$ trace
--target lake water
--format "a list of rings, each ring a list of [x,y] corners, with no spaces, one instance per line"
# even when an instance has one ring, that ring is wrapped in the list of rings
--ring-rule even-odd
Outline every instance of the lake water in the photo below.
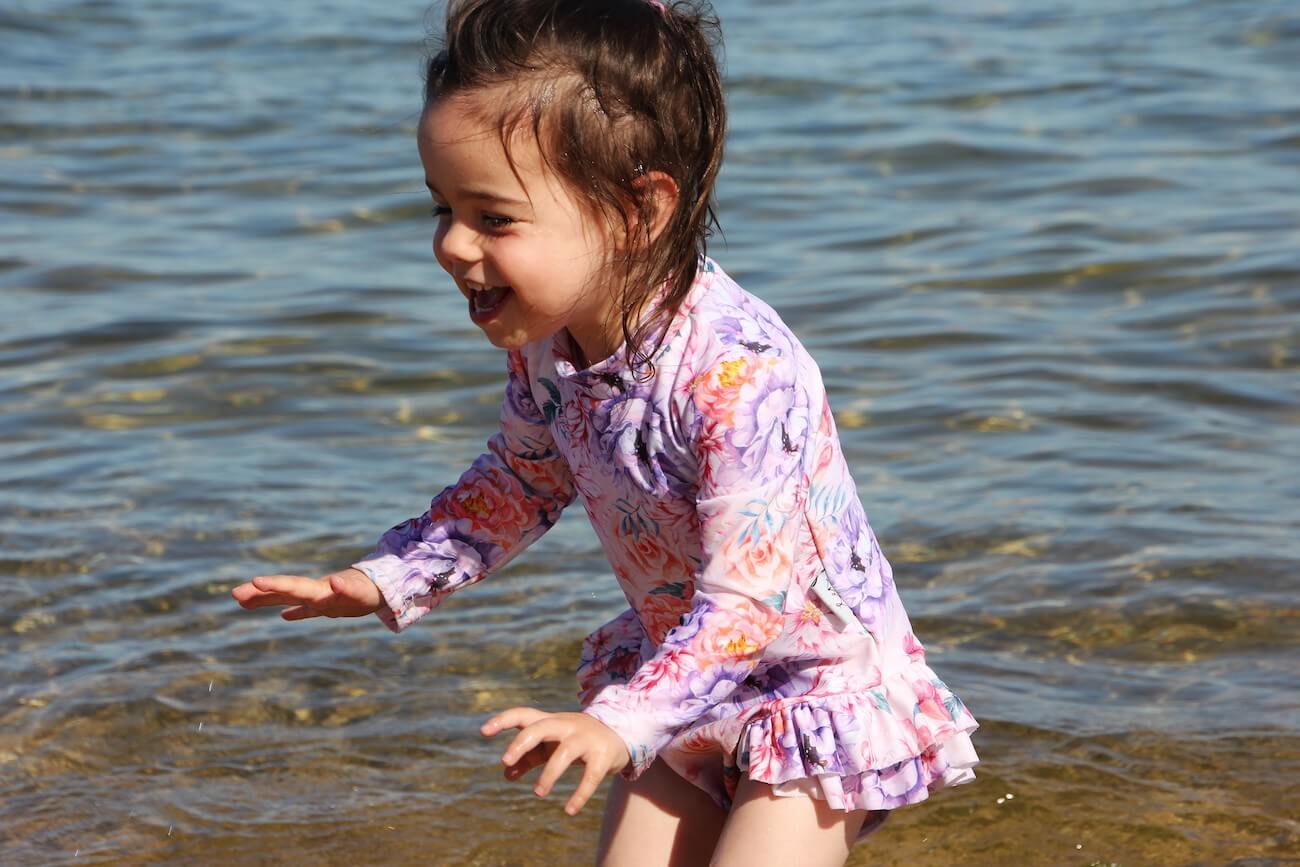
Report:
[[[495,425],[504,369],[428,250],[432,227],[413,140],[429,11],[423,1],[9,0],[0,10],[0,677],[0,861],[6,864],[547,864],[589,861],[601,817],[599,799],[575,818],[499,775],[497,742],[476,734],[490,712],[517,704],[572,710],[579,640],[624,604],[580,509],[507,569],[396,637],[374,620],[293,624],[235,606],[228,589],[257,573],[324,573],[353,561],[386,527],[417,513],[478,454]],[[978,781],[901,811],[849,862],[856,865],[1278,865],[1300,853],[1300,608],[1300,520],[1300,9],[1291,0],[974,0],[970,3],[721,0],[731,128],[713,256],[744,285],[777,307],[821,363],[856,481],[931,663],[980,718]]]

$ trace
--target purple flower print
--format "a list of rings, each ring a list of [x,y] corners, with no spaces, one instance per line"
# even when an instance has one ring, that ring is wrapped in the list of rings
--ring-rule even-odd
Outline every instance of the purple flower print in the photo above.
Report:
[[[921,769],[921,759],[909,759],[879,771],[873,786],[881,799],[883,808],[891,809],[920,800],[919,794],[927,788]]]
[[[800,695],[807,691],[808,683],[808,678],[798,672],[793,676],[785,666],[779,665],[772,665],[763,674],[753,678],[761,684],[764,692],[774,697],[782,698]]]
[[[800,452],[807,439],[808,427],[806,399],[796,387],[794,367],[786,365],[774,365],[762,371],[757,382],[748,385],[744,388],[735,413],[735,427],[728,435],[728,440],[737,451],[738,471],[761,477],[772,477],[778,468],[800,458]]]
[[[752,351],[763,353],[768,351],[757,347],[766,347],[777,354],[787,354],[791,345],[784,327],[772,327],[779,320],[767,305],[752,297],[739,300],[736,304],[723,307],[716,319],[712,323],[715,333],[724,345],[744,344],[755,347]]]
[[[711,322],[714,332],[721,344],[728,345],[736,345],[747,339],[746,330],[741,318],[729,311],[718,315]]]
[[[647,397],[649,392],[642,386],[637,386],[603,400],[596,411],[594,426],[598,446],[605,461],[616,470],[616,474],[631,482],[635,490],[653,493],[665,492],[668,488],[668,481],[656,457],[664,451],[660,429],[651,422],[662,414],[653,411]]]
[[[707,596],[699,595],[694,598],[691,610],[682,617],[680,624],[669,630],[663,642],[663,646],[686,647],[692,641],[708,621],[712,612],[716,610],[716,606]]]
[[[682,714],[688,719],[693,719],[708,709],[726,700],[735,690],[738,684],[745,680],[752,668],[752,663],[716,663],[701,671],[693,671],[688,674],[680,697]]]
[[[472,522],[464,521],[421,525],[420,519],[412,519],[391,529],[382,536],[378,548],[378,552],[393,554],[401,558],[404,570],[400,583],[403,598],[423,594],[430,590],[444,592],[456,588],[470,576],[483,574],[493,553],[500,550],[496,545],[472,535]]]
[[[797,741],[794,747],[795,753],[802,759],[805,772],[814,773],[832,766],[835,760],[836,748],[835,733],[824,715],[810,709],[796,709],[791,712],[796,724],[786,734],[797,734]]]

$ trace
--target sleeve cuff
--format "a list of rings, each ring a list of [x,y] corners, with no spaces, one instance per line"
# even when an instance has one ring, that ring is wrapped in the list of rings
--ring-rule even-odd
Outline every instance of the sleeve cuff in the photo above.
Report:
[[[599,694],[582,712],[600,721],[617,734],[624,741],[630,760],[619,775],[627,781],[634,781],[649,768],[657,756],[657,749],[648,740],[630,732],[623,719],[626,715],[621,709],[601,702]]]
[[[401,570],[391,567],[401,567],[401,561],[391,555],[384,555],[373,559],[361,561],[350,565],[368,576],[379,590],[383,601],[380,608],[375,611],[376,615],[393,633],[398,633],[427,614],[441,602],[441,596],[446,594],[430,593],[406,597],[401,588]]]

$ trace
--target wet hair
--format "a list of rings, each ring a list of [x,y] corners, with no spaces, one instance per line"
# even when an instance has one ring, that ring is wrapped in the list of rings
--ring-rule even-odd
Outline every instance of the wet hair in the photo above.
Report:
[[[649,351],[642,347],[658,324],[666,324],[691,287],[717,220],[713,198],[725,137],[725,107],[715,50],[721,50],[720,25],[705,0],[448,0],[445,33],[426,65],[425,105],[481,89],[509,85],[496,114],[483,120],[496,126],[510,166],[518,177],[508,141],[515,132],[530,129],[546,166],[582,203],[587,213],[627,239],[613,253],[610,272],[623,278],[615,293],[634,372],[643,364],[653,373],[652,357],[662,343],[663,331]],[[668,174],[678,186],[678,201],[657,238],[650,238],[655,206],[637,184],[651,170]],[[654,310],[644,309],[665,282],[666,291]]]

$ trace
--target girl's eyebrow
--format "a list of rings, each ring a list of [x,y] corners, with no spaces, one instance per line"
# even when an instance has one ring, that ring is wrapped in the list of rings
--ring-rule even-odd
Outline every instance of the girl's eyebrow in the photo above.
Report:
[[[530,203],[514,199],[503,197],[490,192],[471,189],[461,190],[464,197],[478,200],[521,207],[529,207]],[[434,185],[430,181],[426,179],[426,185],[431,192],[436,195],[440,195]]]

